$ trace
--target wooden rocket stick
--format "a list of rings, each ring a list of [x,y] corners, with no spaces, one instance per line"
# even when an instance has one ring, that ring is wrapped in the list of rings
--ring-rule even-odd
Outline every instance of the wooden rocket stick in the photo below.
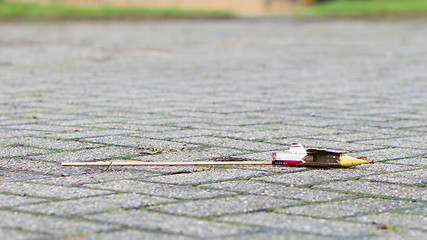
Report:
[[[214,161],[206,161],[184,162],[152,162],[130,161],[100,161],[96,162],[63,162],[61,166],[183,166],[206,165],[273,165],[273,161]]]
[[[294,164],[287,162],[283,160],[263,161],[204,161],[182,162],[155,162],[133,161],[109,161],[87,162],[63,162],[61,166],[106,166],[110,167],[115,166],[185,166],[208,165],[264,165],[287,166],[302,167],[325,168],[331,168],[351,167],[362,164],[368,163],[372,163],[372,160],[357,159],[352,157],[346,156],[340,156],[339,161],[335,162],[303,162],[298,164]]]

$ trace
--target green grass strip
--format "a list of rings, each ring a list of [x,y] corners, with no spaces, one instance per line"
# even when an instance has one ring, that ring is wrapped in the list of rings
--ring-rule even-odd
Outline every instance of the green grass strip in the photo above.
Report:
[[[53,4],[41,4],[19,3],[8,3],[0,1],[0,18],[5,19],[87,19],[124,18],[197,18],[226,18],[234,16],[231,12],[220,10],[209,11],[199,10],[182,9],[173,7],[163,8],[128,7],[105,6],[93,7],[81,7]]]
[[[399,17],[406,16],[404,17],[419,16],[427,16],[427,0],[335,0],[311,5],[300,12],[298,15],[304,17]]]

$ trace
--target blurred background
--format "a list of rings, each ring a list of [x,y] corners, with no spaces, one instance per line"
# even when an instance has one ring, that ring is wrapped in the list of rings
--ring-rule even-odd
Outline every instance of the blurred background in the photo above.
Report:
[[[427,0],[0,0],[0,17],[4,19],[11,18],[64,18],[81,17],[85,18],[128,17],[210,17],[222,18],[226,17],[271,16],[287,16],[307,18],[330,17],[373,17],[377,18],[414,17],[426,16],[427,10]]]
[[[229,11],[239,15],[258,15],[276,13],[285,13],[291,11],[292,8],[303,3],[316,1],[314,0],[237,0],[7,0],[7,2],[32,3],[57,4],[62,4],[78,6],[103,6],[107,5],[114,6],[134,6],[155,8],[174,7],[185,9],[191,9],[206,10],[210,11],[215,10],[220,10]]]

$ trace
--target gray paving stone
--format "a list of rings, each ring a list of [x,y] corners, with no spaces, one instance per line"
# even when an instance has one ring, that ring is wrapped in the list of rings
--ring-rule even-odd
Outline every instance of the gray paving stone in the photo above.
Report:
[[[38,184],[18,182],[9,182],[8,184],[4,184],[0,185],[0,192],[4,193],[8,193],[15,194],[23,196],[29,196],[49,198],[68,199],[83,197],[102,195],[114,193],[110,191],[100,190],[92,190],[80,188],[76,188],[60,186]]]
[[[426,115],[424,112],[420,111],[409,111],[411,112],[406,111],[402,111],[402,112],[391,113],[387,114],[387,118],[392,117],[396,120],[402,120],[400,121],[411,120],[421,120],[425,119]]]
[[[423,215],[427,217],[427,208],[425,207],[419,207],[417,208],[413,208],[401,210],[399,212],[403,213],[407,213],[414,214]]]
[[[2,239],[5,240],[29,240],[48,239],[53,239],[53,237],[52,235],[37,233],[26,232],[21,230],[10,229],[6,229],[0,228],[0,236],[2,236]]]
[[[345,182],[340,182],[330,183],[314,186],[314,188],[323,189],[328,189],[341,191],[351,193],[363,194],[375,196],[381,196],[399,199],[407,199],[412,200],[427,201],[427,190],[424,188],[384,183],[375,182],[359,181],[347,181]]]
[[[62,126],[83,127],[90,126],[95,123],[104,123],[113,122],[119,120],[119,118],[111,118],[103,116],[94,116],[90,117],[82,115],[78,115],[71,118],[65,119],[67,120],[51,121],[51,122],[56,125]],[[99,107],[102,109],[101,105]],[[67,112],[70,110],[66,111]]]
[[[177,128],[179,129],[168,130],[170,131],[154,132],[140,131],[133,135],[131,136],[138,137],[154,139],[167,140],[176,138],[193,137],[204,136],[217,135],[217,131],[213,130],[199,129],[183,129]]]
[[[86,198],[82,198],[75,200],[45,203],[36,204],[24,206],[15,207],[16,210],[20,210],[37,213],[40,213],[48,215],[64,216],[65,217],[105,212],[116,211],[123,209],[134,209],[149,206],[153,204],[171,202],[171,200],[164,198],[150,196],[146,196],[138,194],[131,193],[129,194],[118,194]],[[80,206],[77,208],[74,206]]]
[[[418,168],[420,167],[414,166],[404,165],[396,164],[392,164],[396,162],[392,161],[389,161],[385,163],[382,163],[366,164],[360,165],[359,164],[358,169],[363,169],[371,171],[388,172],[396,172],[409,170],[413,170]],[[387,163],[392,163],[390,164]]]
[[[213,198],[233,195],[236,193],[219,190],[203,189],[198,187],[175,185],[152,183],[130,180],[122,180],[120,181],[114,181],[97,184],[90,184],[84,185],[87,187],[101,189],[145,194],[178,199],[196,199]]]
[[[372,145],[378,146],[378,145],[382,146],[384,145],[379,144],[375,144],[378,142],[382,142],[387,141],[387,138],[392,138],[396,136],[391,133],[372,132],[364,132],[348,133],[344,132],[338,132],[339,134],[330,135],[324,136],[314,136],[310,138],[312,139],[316,139],[323,140],[340,142],[347,143],[351,143],[355,142]],[[382,140],[377,140],[377,139],[381,139]],[[386,148],[388,146],[386,145],[385,145]]]
[[[346,218],[346,220],[355,221],[359,222],[370,223],[374,222],[379,225],[384,224],[388,226],[401,226],[407,229],[412,229],[427,230],[427,217],[423,216],[415,215],[401,214],[385,212],[386,213],[382,213],[373,215],[368,215],[356,217]]]
[[[105,136],[107,137],[88,138],[82,139],[82,141],[93,143],[98,143],[119,146],[123,146],[136,148],[140,147],[149,146],[157,148],[161,151],[174,150],[180,150],[196,148],[199,147],[196,145],[179,143],[175,142],[158,140],[151,139],[138,137],[124,136]]]
[[[415,157],[427,154],[427,150],[414,149],[406,148],[389,148],[387,149],[375,150],[371,151],[361,152],[357,152],[357,154],[361,156],[365,156],[377,162],[380,162],[388,160],[393,160],[397,159]]]
[[[133,230],[124,230],[120,231],[108,232],[101,233],[89,234],[82,237],[78,237],[66,238],[72,240],[98,240],[96,239],[111,240],[123,239],[132,240],[150,239],[169,240],[183,240],[192,239],[194,238],[181,236],[174,234],[168,234],[164,233],[152,232]]]
[[[22,146],[13,145],[9,146],[8,145],[3,143],[4,144],[0,144],[0,159],[4,158],[23,157],[33,155],[45,154],[53,151],[42,149],[34,148]]]
[[[425,150],[427,147],[427,143],[426,145],[427,140],[425,136],[421,136],[423,137],[412,137],[398,138],[394,138],[387,140],[379,139],[381,140],[375,140],[363,141],[362,143],[366,144],[370,144],[379,146],[390,147],[400,147],[414,149],[421,149]]]
[[[400,164],[407,165],[413,165],[426,167],[427,165],[427,158],[425,154],[424,156],[420,157],[411,158],[407,158],[398,160],[387,161],[390,163]]]
[[[313,218],[309,217],[287,215],[274,213],[259,212],[257,213],[253,213],[234,216],[227,216],[216,219],[219,221],[238,223],[258,226],[269,227],[280,229],[314,234],[323,236],[350,237],[362,237],[370,235],[370,231],[376,229],[372,226],[356,223],[352,223],[348,222]]]
[[[285,240],[308,239],[306,240],[315,239],[325,240],[328,239],[336,239],[334,238],[321,236],[317,235],[300,233],[301,232],[284,231],[280,231],[275,229],[273,230],[268,230],[260,232],[253,233],[241,235],[237,235],[224,237],[221,237],[221,239],[229,240],[233,240],[254,239],[264,239],[281,240]]]
[[[222,132],[254,132],[262,130],[263,129],[259,126],[264,126],[264,124],[260,125],[238,125],[240,126],[228,125],[220,124],[219,121],[213,121],[211,120],[216,118],[211,118],[213,113],[210,113],[211,117],[209,117],[208,120],[202,121],[187,121],[180,123],[173,123],[174,128],[175,127],[187,129],[186,128],[194,129],[209,130],[217,132],[217,134],[211,134],[214,135],[218,135]]]
[[[422,120],[396,120],[394,121],[389,121],[377,122],[373,122],[369,125],[373,126],[389,128],[396,129],[408,128],[417,127],[425,127],[425,122]]]
[[[405,201],[400,201],[384,199],[366,198],[359,198],[355,199],[349,199],[347,200],[330,202],[313,205],[299,206],[276,210],[281,213],[301,215],[314,217],[329,218],[338,218],[361,215],[371,213],[375,213],[393,210],[396,209],[409,208],[417,205],[417,204]]]
[[[31,158],[38,160],[49,161],[54,162],[77,161],[83,162],[84,161],[95,161],[108,160],[116,158],[122,158],[132,156],[139,154],[138,150],[133,148],[119,147],[102,147],[104,148],[89,149],[70,152],[64,152],[45,155],[35,156]]]
[[[41,138],[29,137],[23,137],[19,138],[8,138],[5,144],[14,145],[19,145],[29,147],[34,147],[47,149],[60,150],[70,150],[87,149],[92,148],[99,147],[100,145],[85,143],[73,141],[67,141],[52,139]]]
[[[0,161],[0,168],[4,168],[6,173],[5,175],[13,174],[18,173],[25,174],[26,178],[22,178],[21,180],[34,179],[44,178],[48,175],[64,176],[72,174],[81,174],[87,172],[88,168],[76,167],[63,167],[57,163],[52,163],[27,159],[13,158],[15,159],[4,159]],[[30,175],[31,177],[27,176]]]
[[[208,171],[203,171],[193,172],[181,174],[175,174],[171,175],[148,178],[146,181],[162,183],[179,184],[187,184],[194,185],[198,184],[218,181],[222,181],[238,179],[256,177],[266,175],[266,172],[245,170],[225,169],[221,169],[213,171],[215,169],[209,169],[208,167]]]
[[[176,215],[181,215],[197,217],[210,217],[255,211],[266,210],[274,208],[302,204],[298,201],[285,199],[279,199],[271,197],[249,195],[247,196],[242,196],[230,197],[207,200],[198,200],[160,206],[149,207],[148,209],[164,212]]]
[[[38,198],[24,197],[12,195],[0,194],[0,208],[10,207],[14,207],[16,206],[30,204],[44,202],[49,201],[44,199]]]
[[[297,142],[301,144],[306,148],[312,148],[329,150],[334,151],[348,152],[359,151],[365,151],[374,149],[378,149],[379,147],[371,145],[356,143],[333,141],[315,139],[311,139],[307,137],[294,137],[296,138],[282,139],[277,139],[269,140],[268,142],[281,144],[286,141],[289,142]]]
[[[299,125],[317,127],[337,127],[337,126],[353,124],[357,123],[358,121],[354,119],[332,118],[315,118],[306,116],[306,117],[301,119],[298,123]]]
[[[131,160],[137,160],[160,161],[183,161],[210,160],[213,158],[227,157],[232,156],[238,156],[247,153],[247,151],[244,151],[224,148],[211,147],[207,148],[188,149],[180,150],[171,149],[171,151],[162,152],[161,154],[146,155],[142,154],[140,156],[132,157]]]
[[[332,131],[329,129],[324,128],[308,127],[303,126],[289,125],[276,124],[270,127],[266,126],[261,126],[260,130],[256,131],[246,132],[223,132],[219,134],[219,136],[245,140],[250,141],[262,141],[279,138],[281,139],[286,138],[292,138],[304,136],[310,136],[314,135],[317,136],[322,135],[326,135],[325,138],[328,138],[334,134],[339,131]],[[284,139],[286,140],[279,143],[285,144],[286,143],[290,144],[288,139]],[[302,117],[296,115],[294,119],[298,120]],[[340,131],[343,132],[349,132],[347,131]]]
[[[37,123],[38,124],[29,124],[9,125],[7,127],[8,129],[21,130],[27,130],[23,132],[30,131],[38,131],[39,135],[41,132],[42,134],[53,133],[72,133],[77,132],[83,130],[90,130],[86,128],[76,127],[70,127],[57,125]]]
[[[21,125],[22,124],[48,124],[48,121],[53,121],[57,120],[62,121],[72,118],[73,114],[67,113],[55,112],[57,113],[53,115],[46,112],[45,109],[52,106],[51,110],[54,110],[55,106],[51,105],[48,103],[42,104],[38,104],[38,102],[43,100],[38,100],[30,98],[24,100],[26,101],[23,106],[20,106],[24,108],[31,106],[32,110],[27,110],[22,111],[11,117],[9,124],[13,124],[13,125],[17,124]],[[34,92],[28,92],[27,94],[31,95]],[[39,91],[37,89],[33,91]],[[27,96],[23,96],[24,98]]]
[[[201,187],[206,188],[224,190],[237,192],[245,194],[252,194],[269,196],[300,200],[307,201],[316,202],[320,202],[340,199],[354,197],[351,195],[332,192],[320,191],[311,189],[283,186],[284,185],[266,183],[253,181],[246,181],[239,180],[235,181],[230,181],[215,183],[198,185]]]
[[[175,113],[181,109],[185,109],[192,104],[187,102],[185,103],[181,103],[185,106],[181,106],[165,113],[151,114],[141,114],[148,109],[140,110],[142,109],[137,109],[142,112],[139,113],[137,118],[127,118],[120,122],[116,123],[120,126],[112,128],[128,128],[138,130],[135,134],[137,136],[142,136],[146,133],[150,134],[153,133],[166,134],[177,131],[181,130],[185,131],[186,130],[199,129],[192,126],[195,122],[200,123],[202,120],[199,118],[195,118],[191,116],[191,113],[184,114],[184,116],[175,116]],[[147,104],[159,104],[159,101],[154,99],[147,99]],[[114,124],[113,122],[107,124]],[[124,104],[128,104],[125,101]],[[212,116],[210,114],[209,118]],[[176,104],[176,102],[172,104]]]
[[[236,127],[252,125],[262,125],[280,122],[283,121],[283,117],[279,118],[276,116],[269,115],[269,118],[258,116],[255,114],[246,114],[239,112],[229,111],[226,116],[221,118],[216,118],[221,125],[236,126]],[[248,113],[264,110],[262,104],[254,108],[248,109]],[[292,122],[297,121],[298,117],[289,115],[285,117],[287,121]],[[258,104],[253,102],[251,105],[256,105]],[[241,107],[246,108],[246,105]],[[221,111],[227,111],[226,109]]]
[[[220,147],[231,148],[243,150],[255,151],[259,151],[276,150],[282,148],[279,145],[248,141],[236,140],[227,138],[209,137],[193,137],[191,138],[174,139],[174,141],[177,141],[204,145]]]
[[[423,186],[427,184],[427,172],[426,168],[421,170],[407,171],[394,173],[371,176],[360,178],[364,180],[365,180],[382,182],[400,184],[414,185],[418,185]]]
[[[88,219],[96,220],[113,224],[117,223],[126,226],[139,229],[160,231],[173,234],[181,234],[190,236],[207,237],[221,236],[229,234],[241,234],[257,230],[257,228],[253,228],[214,222],[210,221],[178,216],[152,212],[133,210],[125,211],[92,215],[87,216]]]
[[[135,134],[135,131],[131,130],[127,130],[105,129],[86,129],[87,126],[83,125],[74,127],[83,127],[77,132],[57,132],[51,133],[49,132],[42,136],[49,137],[54,139],[69,140],[78,140],[84,138],[102,137],[107,136],[115,136],[126,135]],[[94,121],[96,120],[90,119],[87,121]]]
[[[9,125],[18,124],[33,124],[38,122],[39,121],[35,118],[32,117],[35,116],[31,113],[25,113],[21,112],[7,118],[3,121],[2,120],[2,125],[8,127]]]
[[[388,231],[384,233],[379,233],[379,231],[377,230],[373,230],[372,232],[373,234],[374,235],[366,239],[372,239],[385,240],[389,239],[398,240],[413,240],[424,239],[427,235],[425,231],[411,230],[405,230],[407,229],[400,230],[400,229],[397,231]]]
[[[253,153],[245,154],[233,155],[236,157],[242,158],[250,160],[270,161],[272,161],[272,151],[267,151],[269,152],[263,152]]]
[[[378,173],[363,170],[353,169],[318,169],[316,170],[311,170],[300,172],[291,173],[285,174],[278,174],[269,176],[254,178],[252,179],[255,180],[283,184],[287,184],[293,186],[305,186],[327,182],[334,181],[339,181],[377,174]]]
[[[375,134],[383,135],[399,137],[418,136],[419,132],[418,134],[409,130],[403,129],[394,129],[379,127],[370,126],[363,124],[358,123],[360,124],[350,125],[344,125],[339,127],[339,129],[351,131],[362,132],[377,133]]]
[[[0,127],[0,138],[4,139],[16,137],[34,136],[36,136],[41,133],[37,131],[32,131],[28,130],[24,131],[20,130],[2,129]]]
[[[5,182],[12,182],[16,181],[29,180],[42,178],[45,176],[40,174],[24,171],[11,171],[8,169],[1,169],[0,167],[0,179]],[[4,160],[1,160],[0,162],[3,162]],[[8,161],[11,159],[9,159],[5,160]]]
[[[69,235],[76,234],[88,234],[92,232],[99,232],[113,229],[116,227],[103,224],[87,222],[55,217],[42,216],[16,212],[10,211],[0,211],[0,228],[13,228],[33,232],[41,232],[50,234],[54,234],[57,238]]]
[[[125,179],[138,179],[159,175],[145,172],[125,171],[106,171],[102,169],[85,168],[81,171],[85,171],[85,174],[73,175],[69,176],[53,177],[40,179],[27,181],[28,182],[57,185],[60,186],[88,186],[92,184]]]
[[[179,132],[185,133],[185,130],[179,131],[182,129],[172,126],[164,126],[161,122],[165,120],[164,116],[158,115],[154,115],[153,119],[147,120],[141,120],[139,121],[130,117],[125,117],[122,122],[117,122],[117,118],[114,122],[103,123],[99,123],[92,125],[100,129],[132,130],[135,131],[128,136],[147,138],[154,139],[168,139],[167,135],[173,134]],[[138,117],[142,115],[141,114],[132,114]],[[145,118],[150,116],[144,115]]]

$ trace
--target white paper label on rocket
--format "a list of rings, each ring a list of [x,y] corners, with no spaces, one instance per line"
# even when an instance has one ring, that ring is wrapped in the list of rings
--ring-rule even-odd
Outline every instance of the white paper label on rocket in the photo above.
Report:
[[[302,159],[307,155],[307,153],[305,149],[301,144],[296,143],[292,143],[288,152],[274,152],[273,155],[273,160],[283,162],[284,165],[297,165],[306,162]]]

